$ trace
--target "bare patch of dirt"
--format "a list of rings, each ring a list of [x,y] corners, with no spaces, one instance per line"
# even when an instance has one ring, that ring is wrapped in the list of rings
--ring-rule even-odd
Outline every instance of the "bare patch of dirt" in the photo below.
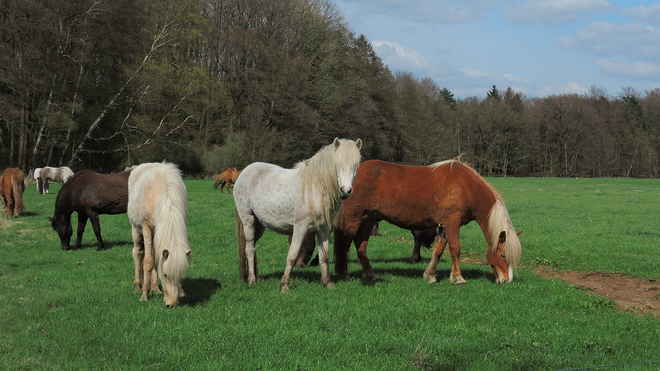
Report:
[[[628,311],[643,314],[650,313],[657,317],[660,317],[660,281],[641,279],[625,275],[596,272],[574,272],[556,271],[552,268],[538,266],[532,271],[536,274],[545,278],[557,278],[572,284],[577,287],[586,289],[589,293],[609,298],[617,302],[619,309],[623,311]]]
[[[549,279],[556,278],[567,282],[592,294],[612,299],[616,302],[620,310],[643,314],[650,313],[656,317],[660,318],[660,281],[643,279],[613,273],[589,272],[557,271],[553,268],[542,266],[537,266],[532,271],[537,275]],[[460,258],[461,262],[477,265],[488,265],[487,261],[478,254],[466,254],[471,257]]]

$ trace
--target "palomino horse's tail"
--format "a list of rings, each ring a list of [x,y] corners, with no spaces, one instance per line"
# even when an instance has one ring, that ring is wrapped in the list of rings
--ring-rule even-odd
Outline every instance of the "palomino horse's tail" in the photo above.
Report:
[[[505,260],[510,267],[514,267],[518,265],[521,257],[521,244],[517,234],[511,222],[508,212],[504,203],[500,198],[496,198],[496,202],[492,207],[490,212],[488,225],[489,237],[490,240],[489,247],[494,249],[498,247],[499,236],[502,231],[506,231],[506,241],[504,247]]]
[[[247,255],[246,250],[246,241],[243,224],[239,216],[236,207],[235,209],[236,231],[238,244],[239,262],[239,274],[241,278],[244,282],[248,282],[249,271]],[[255,276],[258,277],[258,273],[256,253],[255,252],[254,260],[254,264]]]
[[[15,173],[12,179],[12,187],[13,195],[15,203],[15,210],[20,211],[26,209],[23,201],[23,195],[25,187],[24,180],[24,175],[21,173]]]

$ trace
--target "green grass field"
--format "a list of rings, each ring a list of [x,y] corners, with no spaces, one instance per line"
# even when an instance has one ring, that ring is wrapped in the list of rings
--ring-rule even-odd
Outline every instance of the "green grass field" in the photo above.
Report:
[[[438,284],[430,285],[421,278],[431,252],[422,250],[423,264],[407,265],[412,247],[411,233],[381,222],[381,236],[373,237],[368,252],[376,273],[384,280],[378,283],[362,282],[360,264],[350,264],[352,281],[338,282],[336,291],[321,287],[319,267],[293,270],[290,295],[278,292],[287,250],[286,237],[267,232],[257,246],[261,280],[248,287],[238,277],[233,198],[212,189],[213,180],[186,180],[189,198],[188,232],[194,260],[184,282],[187,294],[180,306],[167,310],[160,295],[139,303],[140,294],[133,291],[133,267],[130,225],[126,215],[101,216],[102,233],[109,250],[98,253],[92,227],[88,225],[81,251],[61,251],[58,237],[45,217],[52,216],[58,185],[52,185],[50,195],[37,195],[34,184],[25,192],[27,209],[18,220],[2,219],[0,251],[0,369],[19,370],[133,370],[216,369],[231,370],[551,370],[660,361],[660,319],[617,311],[613,301],[598,297],[558,280],[545,280],[530,272],[537,263],[559,269],[616,272],[649,279],[660,279],[660,180],[633,179],[490,178],[507,203],[513,223],[522,233],[523,267],[517,269],[513,283],[497,286],[489,266],[461,264],[467,286],[449,285],[450,261],[442,260],[438,268]],[[485,257],[486,241],[474,222],[461,230],[463,256]],[[615,368],[629,370],[660,369],[660,363]]]

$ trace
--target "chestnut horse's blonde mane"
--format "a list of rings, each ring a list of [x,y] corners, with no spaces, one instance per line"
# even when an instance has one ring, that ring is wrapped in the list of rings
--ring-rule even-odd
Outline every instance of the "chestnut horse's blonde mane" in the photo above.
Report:
[[[305,202],[305,194],[310,195],[314,189],[320,192],[322,199],[320,204],[323,208],[322,213],[322,224],[332,226],[332,219],[331,210],[337,210],[336,206],[340,200],[339,195],[339,185],[337,179],[337,173],[336,169],[337,163],[357,166],[361,158],[358,147],[354,145],[343,145],[350,141],[344,139],[340,139],[340,145],[335,148],[334,142],[322,148],[311,158],[300,162],[295,165],[293,169],[299,169],[302,177],[302,186],[303,190],[302,194],[303,202]],[[321,231],[319,222],[316,217],[314,210],[315,205],[312,197],[308,197],[306,201],[309,205],[312,217],[317,230]]]
[[[451,160],[447,160],[428,165],[433,170],[445,165],[452,167],[456,164],[460,164],[466,169],[471,171],[476,177],[482,181],[493,194],[495,201],[489,213],[488,223],[489,249],[497,248],[499,241],[500,232],[506,231],[506,240],[504,248],[505,259],[510,266],[515,266],[519,263],[521,256],[521,246],[520,241],[511,221],[503,199],[497,190],[483,177],[469,165],[461,161],[461,155]]]

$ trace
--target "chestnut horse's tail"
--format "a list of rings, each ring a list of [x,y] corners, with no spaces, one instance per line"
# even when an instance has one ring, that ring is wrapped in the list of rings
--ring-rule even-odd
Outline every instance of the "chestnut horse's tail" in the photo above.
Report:
[[[239,216],[236,207],[235,209],[236,231],[238,245],[239,261],[239,274],[241,278],[244,282],[248,281],[249,272],[248,261],[246,251],[246,241],[243,224]],[[259,277],[258,276],[257,258],[255,252],[254,260],[254,264],[255,276]]]
[[[517,234],[512,224],[506,207],[501,198],[496,197],[496,200],[490,211],[488,224],[489,240],[490,238],[489,248],[497,248],[500,234],[502,231],[506,231],[506,241],[504,247],[504,252],[507,263],[510,267],[514,267],[518,265],[521,257],[521,244]]]
[[[213,189],[218,189],[219,186],[224,183],[224,177],[223,179],[222,175],[217,175],[213,187],[215,188]]]
[[[20,211],[26,209],[23,201],[23,195],[25,187],[24,176],[22,172],[16,172],[12,178],[12,186],[13,194],[15,205],[15,210]]]

